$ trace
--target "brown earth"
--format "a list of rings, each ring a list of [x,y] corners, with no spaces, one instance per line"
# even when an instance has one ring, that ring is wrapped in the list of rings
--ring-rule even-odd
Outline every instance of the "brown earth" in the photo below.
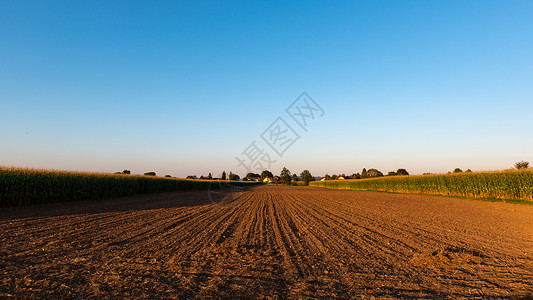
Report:
[[[51,205],[0,211],[0,298],[208,298],[364,298],[530,298],[533,294],[533,206],[488,202],[440,197],[331,190],[309,187],[262,186],[245,191],[226,191],[220,194],[203,191],[171,193],[101,201]]]

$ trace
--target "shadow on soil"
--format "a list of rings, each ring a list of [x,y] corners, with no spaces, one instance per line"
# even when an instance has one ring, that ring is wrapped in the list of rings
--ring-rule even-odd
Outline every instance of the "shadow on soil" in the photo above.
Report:
[[[258,186],[241,188],[237,191],[231,188],[225,188],[214,190],[205,190],[178,192],[172,192],[130,196],[110,199],[50,204],[25,207],[11,208],[6,208],[0,209],[0,220],[9,220],[25,218],[39,218],[83,214],[93,214],[151,210],[166,208],[188,207],[197,206],[219,204],[223,205],[232,199],[236,198],[238,194],[255,189]]]

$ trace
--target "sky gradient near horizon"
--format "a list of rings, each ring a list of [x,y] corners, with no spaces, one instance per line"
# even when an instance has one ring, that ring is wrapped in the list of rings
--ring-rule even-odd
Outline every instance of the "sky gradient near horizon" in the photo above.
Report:
[[[114,172],[128,169],[135,173],[154,172],[180,177],[232,171],[242,176],[247,173],[235,160],[254,141],[275,160],[269,169],[277,175],[284,165],[295,174],[307,168],[314,175],[360,172],[362,168],[376,168],[384,172],[405,168],[413,174],[445,172],[455,169],[490,170],[510,168],[518,160],[533,160],[533,33],[533,2],[527,1],[226,1],[7,1],[0,1],[0,165],[9,166],[88,171]],[[285,118],[301,137],[280,158],[259,136],[279,117]],[[325,114],[310,121],[306,132],[292,123],[285,110],[305,90],[323,109]]]

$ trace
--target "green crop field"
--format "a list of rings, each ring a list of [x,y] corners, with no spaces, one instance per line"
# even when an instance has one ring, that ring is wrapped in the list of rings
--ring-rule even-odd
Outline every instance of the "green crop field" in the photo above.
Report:
[[[220,188],[225,185],[238,186],[250,186],[256,183],[247,182],[192,180],[147,176],[78,172],[56,171],[13,168],[0,168],[0,207],[9,207],[24,206],[57,202],[68,202],[85,200],[102,199],[140,194],[172,191],[203,190]]]
[[[369,179],[349,180],[335,180],[311,182],[310,185],[313,186],[337,189],[359,190],[393,192],[466,197],[471,198],[494,199],[524,200],[529,201],[533,201],[533,170],[513,170],[489,172],[476,172],[427,175],[382,177]]]

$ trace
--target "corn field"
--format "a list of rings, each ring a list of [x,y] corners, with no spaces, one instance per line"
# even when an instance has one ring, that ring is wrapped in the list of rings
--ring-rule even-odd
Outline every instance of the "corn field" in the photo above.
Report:
[[[528,170],[515,170],[488,172],[440,174],[430,175],[404,176],[381,177],[371,179],[349,180],[335,180],[312,182],[309,184],[313,186],[337,189],[359,190],[422,194],[467,197],[468,198],[497,199],[520,200],[533,201],[533,170]]]
[[[222,187],[226,184],[233,186],[249,186],[255,183],[241,182],[230,182],[232,183],[198,180],[190,180],[147,176],[78,172],[56,171],[10,168],[0,168],[0,207],[12,207],[45,204],[55,202],[68,202],[86,200],[101,199],[134,195],[139,194],[173,191],[202,190],[214,189]]]

